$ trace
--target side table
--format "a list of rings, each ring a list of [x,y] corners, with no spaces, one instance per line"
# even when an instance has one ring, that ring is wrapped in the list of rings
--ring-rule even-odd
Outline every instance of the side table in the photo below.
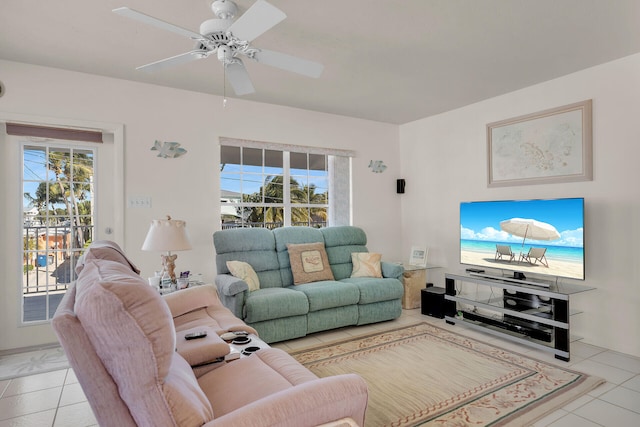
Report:
[[[420,291],[426,287],[426,267],[404,264],[403,282],[404,290],[404,294],[402,300],[402,309],[414,309],[420,307],[421,303]]]

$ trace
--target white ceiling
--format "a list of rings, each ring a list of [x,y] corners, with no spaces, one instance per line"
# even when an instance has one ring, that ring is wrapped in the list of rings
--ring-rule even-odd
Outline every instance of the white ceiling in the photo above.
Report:
[[[257,92],[244,99],[390,123],[400,124],[433,115],[632,54],[640,52],[640,0],[331,0],[315,1],[293,0],[269,0],[288,15],[286,19],[253,42],[254,46],[287,53],[322,63],[326,67],[320,79],[308,78],[246,60],[246,65]],[[208,0],[0,0],[0,59],[29,63],[219,95],[223,95],[223,68],[214,56],[151,74],[135,70],[135,67],[192,50],[192,40],[113,14],[111,9],[126,6],[197,32],[201,22],[214,17]],[[255,0],[236,0],[242,14]],[[226,96],[236,97],[227,84]]]

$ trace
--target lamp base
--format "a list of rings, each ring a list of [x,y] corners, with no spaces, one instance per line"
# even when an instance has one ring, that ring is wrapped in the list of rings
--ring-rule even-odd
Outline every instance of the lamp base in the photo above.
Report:
[[[177,255],[171,255],[169,251],[167,255],[161,255],[162,262],[163,268],[163,277],[165,272],[170,276],[171,282],[175,284],[177,282],[175,272],[175,260],[177,259]]]

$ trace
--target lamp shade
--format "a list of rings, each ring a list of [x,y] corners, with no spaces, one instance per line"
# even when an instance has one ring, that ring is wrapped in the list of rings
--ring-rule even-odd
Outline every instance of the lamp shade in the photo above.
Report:
[[[174,220],[168,215],[167,219],[159,220],[152,220],[150,227],[145,240],[142,246],[142,250],[149,251],[179,251],[192,249],[186,230],[186,222],[181,220]]]

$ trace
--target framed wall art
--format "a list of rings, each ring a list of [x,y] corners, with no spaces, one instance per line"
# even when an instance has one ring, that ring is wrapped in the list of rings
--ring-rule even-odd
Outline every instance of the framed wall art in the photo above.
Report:
[[[487,124],[488,180],[488,187],[582,181],[592,180],[592,99],[581,102],[496,122]]]

